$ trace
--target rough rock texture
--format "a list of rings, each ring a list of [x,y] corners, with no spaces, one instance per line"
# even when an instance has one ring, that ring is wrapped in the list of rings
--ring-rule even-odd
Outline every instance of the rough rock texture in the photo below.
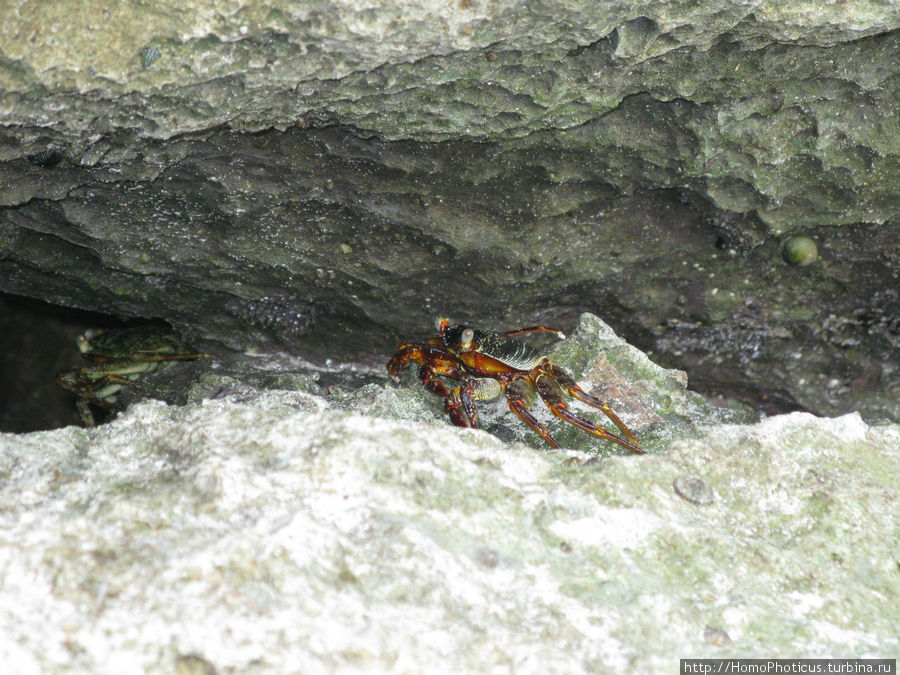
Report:
[[[0,656],[16,673],[143,671],[154,672],[425,672],[439,662],[447,672],[481,673],[503,668],[522,673],[673,672],[680,657],[814,655],[889,657],[900,649],[896,631],[900,425],[867,426],[857,414],[829,420],[798,412],[743,426],[721,422],[747,413],[715,409],[684,389],[684,374],[661,370],[591,317],[584,317],[573,345],[604,345],[605,352],[560,351],[572,372],[588,372],[584,386],[619,393],[615,406],[646,442],[644,457],[571,450],[545,451],[430,420],[420,390],[373,385],[317,397],[315,383],[285,374],[268,389],[235,383],[204,399],[215,378],[198,381],[190,405],[180,408],[150,401],[138,404],[107,425],[88,431],[74,427],[32,434],[0,434]]]
[[[317,5],[283,3],[121,3],[115,11],[91,2],[74,20],[64,4],[22,5],[3,23],[2,121],[8,128],[4,158],[36,156],[46,164],[52,150],[110,179],[110,173],[142,178],[190,150],[190,143],[152,143],[223,126],[260,131],[273,126],[340,124],[389,139],[437,140],[509,138],[553,129],[545,143],[611,155],[606,170],[653,187],[694,184],[721,207],[740,212],[756,209],[776,230],[836,223],[882,222],[895,212],[897,165],[897,37],[900,12],[892,2],[873,2],[815,8],[774,2],[753,7],[740,2],[612,3],[531,4],[422,2],[376,9],[350,1]],[[52,192],[18,176],[21,187],[4,197],[13,204]],[[561,130],[576,130],[571,138],[557,139]],[[541,147],[543,135],[523,144]]]
[[[436,312],[496,329],[545,319],[569,329],[583,309],[604,315],[634,343],[690,370],[699,387],[773,411],[802,408],[828,414],[858,409],[869,419],[900,419],[899,117],[900,11],[896,3],[592,2],[417,2],[387,7],[355,2],[163,2],[81,3],[76,14],[64,3],[28,3],[9,8],[0,35],[0,291],[118,316],[164,318],[193,339],[207,339],[232,348],[287,348],[317,360],[383,359],[397,338],[423,337]],[[794,235],[808,236],[818,248],[804,266],[784,262],[782,250]]]

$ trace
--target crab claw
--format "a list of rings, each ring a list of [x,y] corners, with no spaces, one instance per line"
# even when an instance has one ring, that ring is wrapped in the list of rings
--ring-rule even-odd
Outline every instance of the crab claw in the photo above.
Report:
[[[471,394],[471,386],[469,382],[459,387],[454,388],[445,399],[445,409],[454,425],[466,428],[479,428],[478,415]]]

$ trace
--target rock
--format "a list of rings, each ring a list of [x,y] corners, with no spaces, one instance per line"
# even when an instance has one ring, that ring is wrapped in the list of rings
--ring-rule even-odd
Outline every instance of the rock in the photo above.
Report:
[[[900,419],[898,198],[897,9],[890,3],[815,6],[794,2],[762,7],[720,2],[571,2],[548,13],[542,3],[522,2],[514,12],[491,2],[452,5],[425,0],[388,9],[350,0],[318,6],[253,0],[234,8],[164,0],[123,10],[95,1],[82,3],[77,19],[59,3],[15,6],[0,32],[0,291],[119,317],[162,318],[191,340],[205,339],[231,349],[290,350],[316,362],[381,360],[397,339],[420,337],[438,312],[493,329],[543,320],[568,330],[585,309],[602,315],[633,342],[689,372],[698,388],[772,412],[804,409],[829,415],[859,409],[868,421]],[[816,265],[792,266],[780,259],[780,242],[798,233],[817,242]]]
[[[676,669],[680,655],[896,654],[897,486],[900,482],[900,425],[869,426],[855,414],[832,419],[797,413],[736,425],[745,410],[719,411],[685,390],[684,375],[660,369],[589,315],[558,355],[572,372],[604,373],[650,454],[642,457],[603,452],[507,444],[483,431],[456,429],[420,407],[420,389],[372,384],[319,396],[314,382],[282,375],[282,389],[236,384],[205,400],[198,394],[216,385],[201,380],[184,408],[149,400],[136,404],[107,425],[0,437],[0,651],[16,673],[101,672],[116,668],[187,672],[285,672],[303,664],[304,672],[430,670],[438,659],[449,672],[483,672],[514,663],[519,672],[655,671]],[[700,479],[716,497],[701,507],[679,496],[672,484],[681,475]]]

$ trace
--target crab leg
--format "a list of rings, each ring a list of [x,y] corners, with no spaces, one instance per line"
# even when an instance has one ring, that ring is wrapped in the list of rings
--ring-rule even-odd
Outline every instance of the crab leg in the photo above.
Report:
[[[646,454],[645,452],[633,444],[610,433],[601,427],[572,413],[567,407],[565,403],[548,404],[548,407],[553,414],[591,434],[614,442],[626,448],[635,454]]]
[[[565,387],[565,385],[558,384],[556,380],[545,372],[540,372],[535,377],[535,387],[551,413],[569,423],[591,434],[616,443],[628,449],[635,454],[646,454],[637,445],[610,433],[601,427],[588,420],[581,418],[570,411],[561,396],[560,386]],[[634,438],[630,431],[629,435]]]
[[[90,408],[90,404],[87,399],[77,398],[76,401],[76,408],[83,426],[88,427],[92,427],[96,425],[96,420]]]
[[[537,325],[528,327],[504,332],[506,336],[513,336],[536,332],[549,332],[554,334],[561,339],[565,339],[565,335],[562,331],[543,325]]]
[[[474,405],[470,384],[466,384],[451,390],[441,379],[435,377],[436,373],[432,366],[425,364],[420,369],[420,377],[426,388],[444,399],[445,410],[453,423],[457,426],[467,428],[479,428],[477,410]],[[442,373],[452,377],[451,373]]]
[[[161,362],[175,360],[193,360],[201,358],[210,358],[210,355],[205,353],[199,353],[195,354],[159,354],[155,355],[137,354],[130,354],[124,358],[117,358],[101,355],[83,355],[92,362],[106,364],[106,363],[115,364],[126,361],[146,363],[155,362]]]
[[[478,428],[478,417],[472,396],[473,388],[471,382],[467,381],[461,386],[451,390],[438,376],[444,376],[459,380],[465,380],[465,373],[459,368],[454,356],[438,344],[401,343],[387,367],[389,375],[396,379],[403,368],[410,363],[415,363],[421,366],[418,374],[423,384],[428,390],[444,399],[444,407],[452,423],[457,426],[469,428]]]
[[[472,383],[468,381],[464,384],[451,390],[437,375],[442,375],[456,379],[461,379],[465,376],[455,365],[444,361],[431,361],[422,365],[419,371],[420,378],[424,386],[430,391],[443,398],[445,410],[453,423],[457,426],[468,428],[479,428],[477,410],[474,405],[472,393]]]
[[[517,415],[522,421],[545,440],[551,446],[558,449],[560,446],[551,435],[548,429],[527,410],[520,399],[516,399],[508,398],[508,405],[511,411]]]
[[[196,354],[179,354],[165,355],[149,356],[137,355],[129,356],[129,360],[144,362],[160,362],[174,360],[194,360],[202,358],[210,358],[210,355],[205,353],[198,353]]]
[[[114,374],[110,374],[108,375],[104,375],[97,380],[102,381],[107,381],[124,385],[134,386],[140,388],[140,386],[133,380]],[[83,371],[86,369],[82,369],[83,376],[88,380],[91,378]]]
[[[589,394],[579,387],[571,377],[555,364],[549,363],[545,366],[545,372],[570,395],[586,404],[603,411],[610,420],[614,422],[627,440],[635,448],[638,444],[638,440],[630,429],[625,425],[605,402]]]

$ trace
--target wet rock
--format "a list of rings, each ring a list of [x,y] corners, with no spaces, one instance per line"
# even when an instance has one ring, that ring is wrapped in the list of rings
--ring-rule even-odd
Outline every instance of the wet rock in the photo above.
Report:
[[[192,339],[208,339],[235,350],[290,350],[316,362],[382,359],[395,341],[425,334],[437,312],[495,329],[560,318],[568,330],[584,309],[603,315],[634,343],[687,370],[704,391],[751,402],[770,413],[801,408],[827,414],[860,409],[868,420],[900,419],[895,302],[882,293],[898,286],[897,156],[897,15],[888,3],[823,6],[811,13],[790,3],[748,15],[744,6],[718,3],[570,3],[549,15],[540,7],[498,12],[489,3],[456,7],[423,3],[373,10],[365,2],[297,8],[294,3],[246,2],[235,12],[166,0],[126,11],[86,2],[75,19],[58,3],[18,6],[0,29],[0,202],[0,291],[124,318],[161,318]],[[780,259],[779,242],[794,235],[811,236],[819,247],[815,266],[788,266]],[[837,321],[860,341],[851,352],[831,339]]]

